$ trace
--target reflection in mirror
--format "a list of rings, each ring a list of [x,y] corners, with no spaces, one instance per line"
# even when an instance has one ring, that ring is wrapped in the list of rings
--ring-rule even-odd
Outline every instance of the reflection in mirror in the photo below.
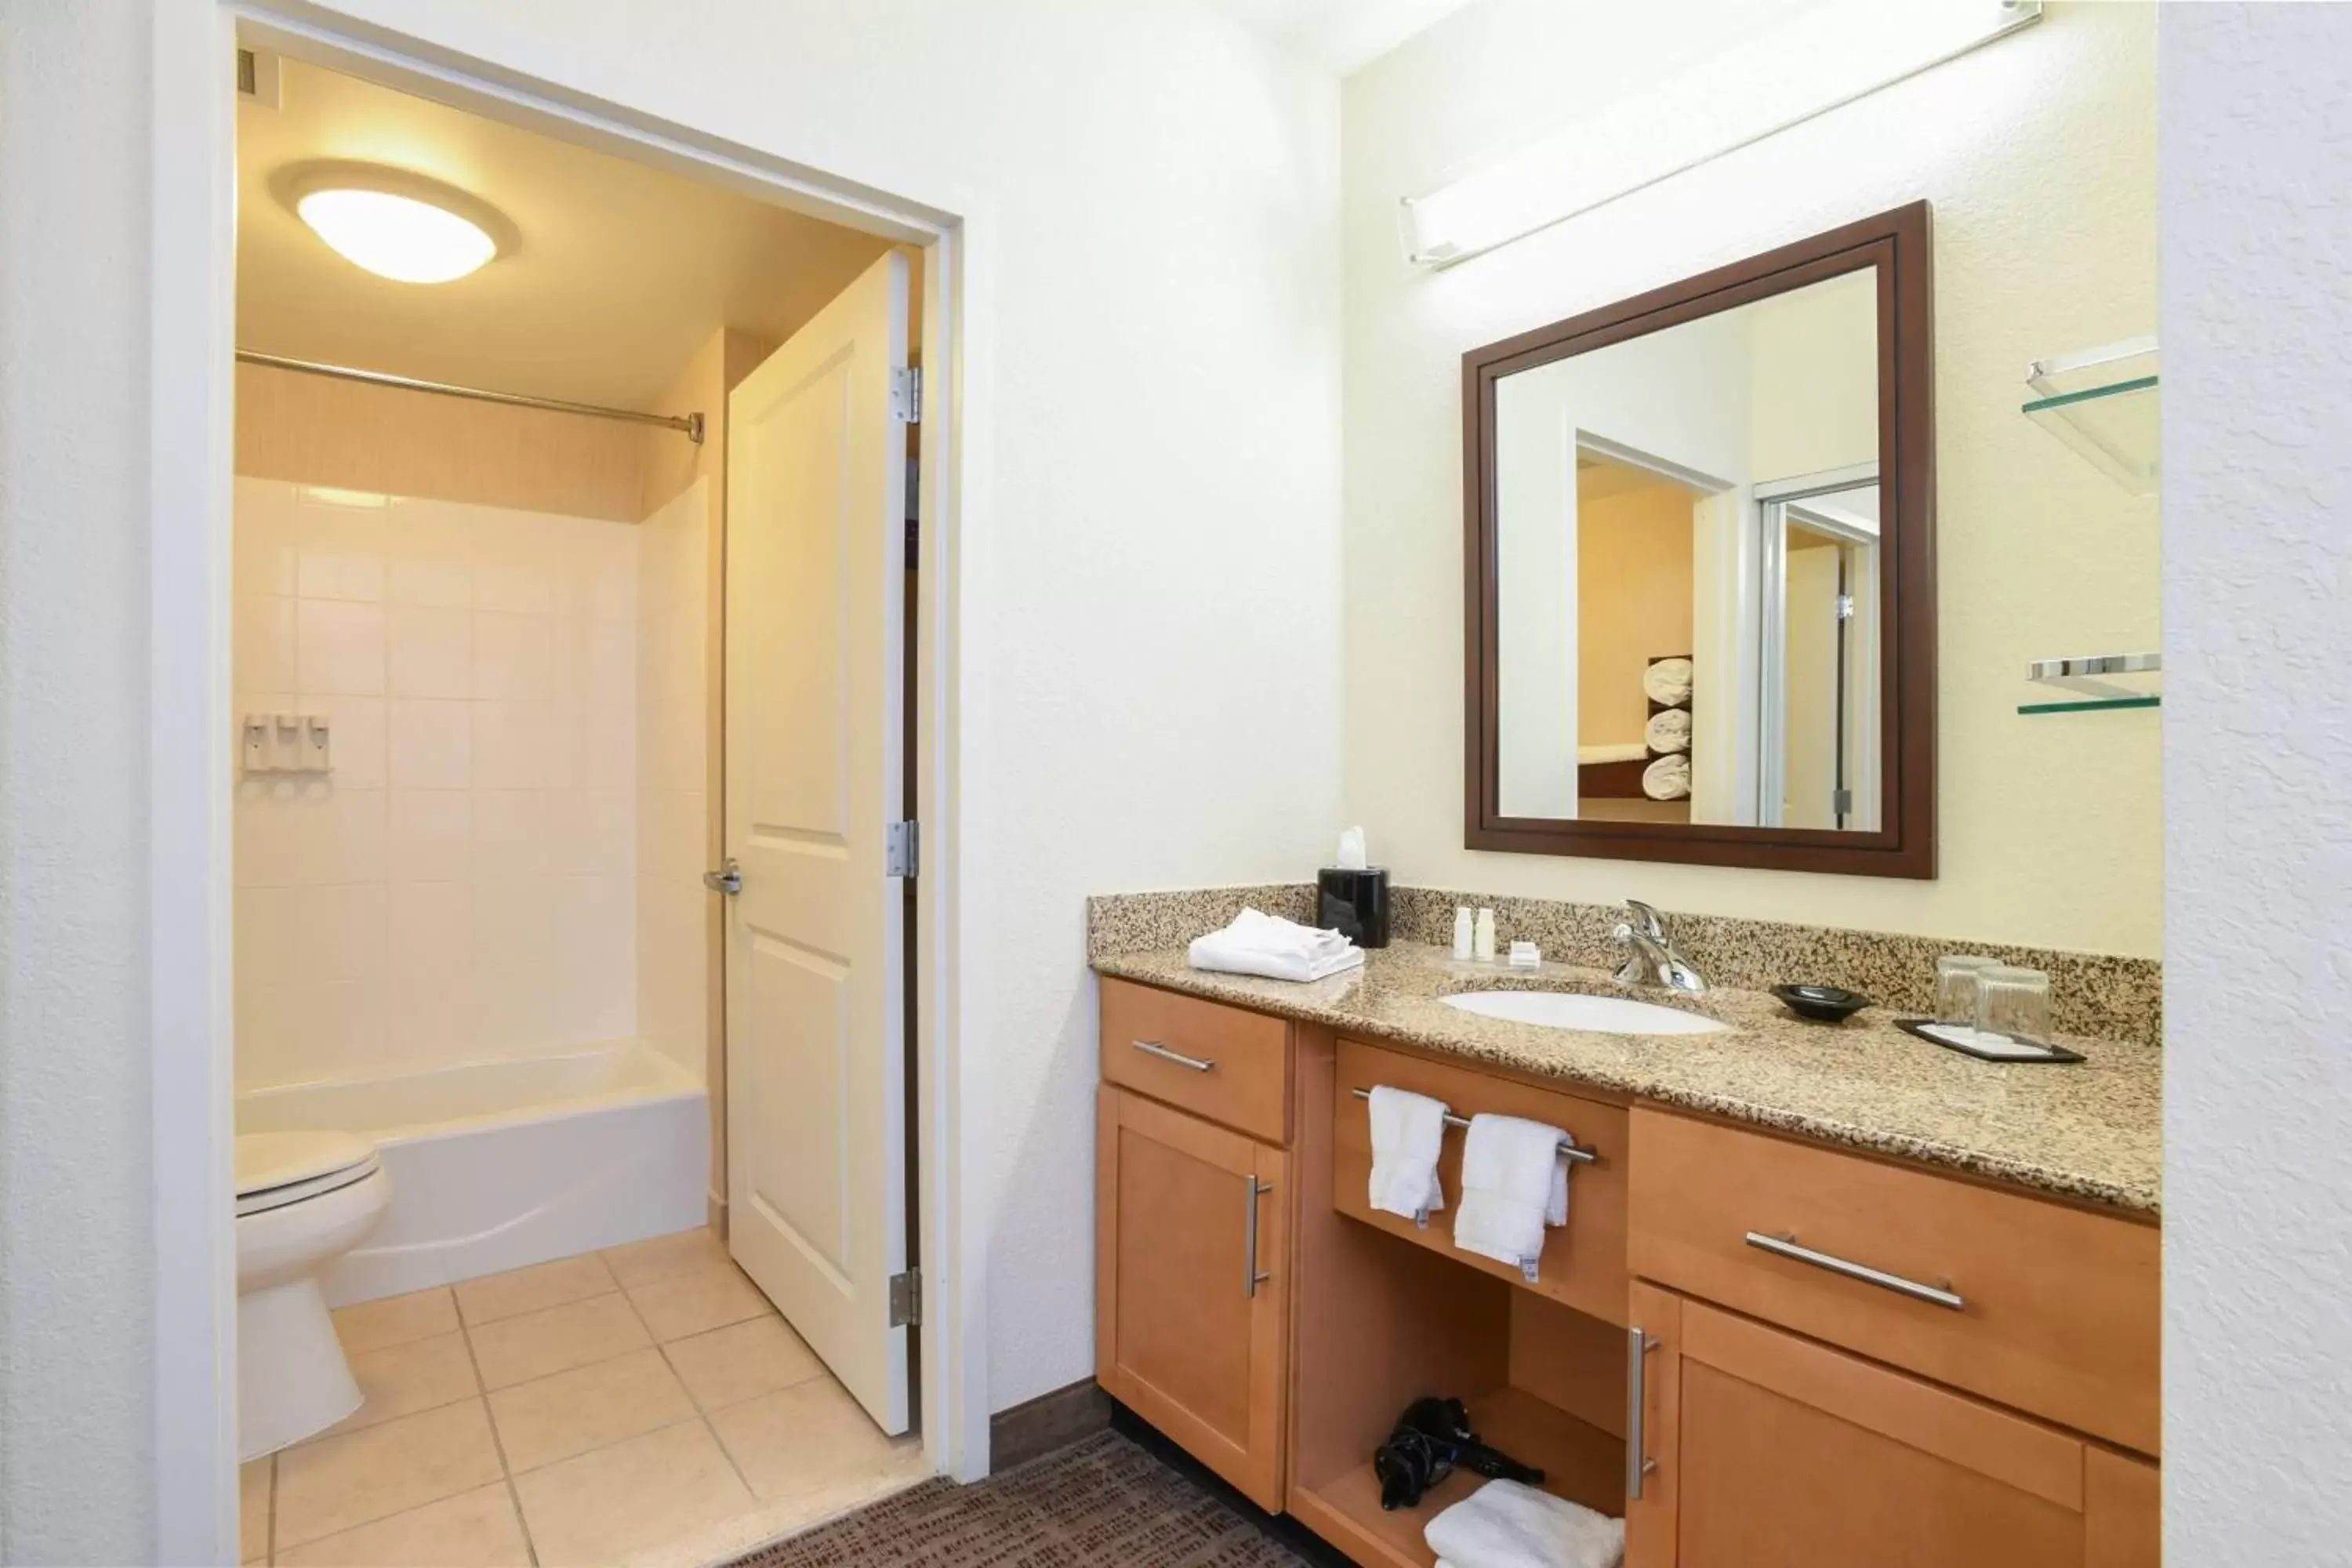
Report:
[[[1890,619],[1881,545],[1878,273],[1869,267],[1496,379],[1494,468],[1498,804],[1505,817],[1877,831],[1881,824],[1882,691],[1879,650]]]

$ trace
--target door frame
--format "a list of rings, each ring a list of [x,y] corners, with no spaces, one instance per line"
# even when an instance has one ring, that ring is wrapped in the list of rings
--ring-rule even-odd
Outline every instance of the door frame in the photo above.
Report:
[[[919,439],[920,532],[916,735],[922,853],[915,964],[919,1246],[924,1280],[919,1390],[925,1450],[935,1471],[970,1481],[987,1474],[989,1408],[985,1345],[986,1215],[964,1200],[982,1184],[965,1180],[961,1037],[960,584],[966,531],[983,509],[984,464],[974,461],[970,388],[986,384],[986,203],[966,189],[905,195],[736,142],[712,132],[299,0],[215,0],[154,6],[150,260],[151,536],[151,949],[155,1541],[159,1562],[236,1562],[238,1536],[233,1118],[230,583],[236,185],[234,47],[248,42],[917,247],[923,256],[920,346],[926,385]]]

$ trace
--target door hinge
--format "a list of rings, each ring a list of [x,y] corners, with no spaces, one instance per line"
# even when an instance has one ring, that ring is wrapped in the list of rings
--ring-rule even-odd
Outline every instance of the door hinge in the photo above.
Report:
[[[888,1290],[888,1327],[921,1326],[921,1280],[919,1268],[910,1268],[890,1278]]]
[[[919,367],[894,368],[890,374],[890,402],[892,416],[904,424],[920,424],[922,410],[922,373]]]
[[[1839,595],[1835,602],[1835,618],[1841,621],[1853,619],[1854,613],[1854,597],[1851,595]]]
[[[919,824],[912,820],[903,820],[887,825],[886,832],[886,876],[895,878],[914,878],[919,873]]]
[[[1853,808],[1853,792],[1849,789],[1833,789],[1832,794],[1832,815],[1841,817],[1852,815]]]

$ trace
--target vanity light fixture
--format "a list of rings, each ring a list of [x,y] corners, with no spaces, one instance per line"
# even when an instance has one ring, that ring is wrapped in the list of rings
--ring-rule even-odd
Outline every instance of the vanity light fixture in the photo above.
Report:
[[[1769,33],[1701,61],[1666,85],[1558,128],[1426,195],[1403,199],[1399,215],[1407,260],[1431,268],[1448,266],[1599,207],[1959,57],[2041,19],[2042,0],[1818,0]]]
[[[312,166],[287,182],[286,198],[298,216],[331,248],[362,268],[396,281],[422,284],[444,283],[466,277],[511,248],[512,225],[468,195],[407,171],[361,164],[335,163]]]

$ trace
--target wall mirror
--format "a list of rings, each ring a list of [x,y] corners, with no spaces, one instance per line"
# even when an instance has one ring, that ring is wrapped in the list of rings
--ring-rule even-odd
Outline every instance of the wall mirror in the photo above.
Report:
[[[1928,214],[1920,203],[1467,353],[1465,357],[1469,847],[1921,878],[1934,876],[1935,619]]]

